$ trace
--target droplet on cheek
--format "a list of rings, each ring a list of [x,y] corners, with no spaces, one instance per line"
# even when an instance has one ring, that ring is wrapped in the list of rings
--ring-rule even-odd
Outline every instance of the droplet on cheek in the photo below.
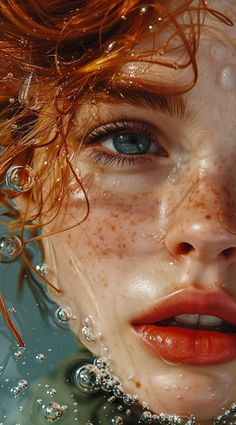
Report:
[[[220,44],[218,45],[216,45],[211,48],[211,56],[216,60],[220,62],[223,62],[225,60],[226,54],[226,48]]]
[[[223,68],[220,73],[219,80],[220,86],[225,90],[232,90],[235,86],[235,72],[234,68],[230,65]]]

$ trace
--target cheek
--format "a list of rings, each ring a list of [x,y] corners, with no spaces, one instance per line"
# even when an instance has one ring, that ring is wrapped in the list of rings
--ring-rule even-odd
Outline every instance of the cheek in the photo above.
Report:
[[[139,249],[144,248],[145,242],[145,234],[154,222],[159,208],[159,199],[154,199],[151,193],[145,192],[138,195],[133,194],[127,195],[115,194],[109,191],[100,193],[96,189],[96,196],[89,196],[89,203],[90,211],[88,217],[85,222],[74,229],[65,236],[67,242],[73,250],[77,251],[79,256],[81,251],[82,257],[89,254],[98,255],[101,257],[111,257],[115,256],[119,258],[126,256],[133,255]],[[69,209],[71,216],[76,217],[77,211],[80,209],[78,200],[72,198],[69,202]]]

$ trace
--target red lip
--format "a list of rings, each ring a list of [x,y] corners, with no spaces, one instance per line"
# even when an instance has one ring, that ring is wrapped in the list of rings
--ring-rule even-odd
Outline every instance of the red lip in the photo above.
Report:
[[[200,290],[182,290],[169,296],[162,301],[151,310],[140,318],[132,322],[133,329],[146,347],[157,356],[168,362],[189,365],[214,365],[226,363],[236,359],[236,333],[228,333],[211,330],[200,330],[196,329],[172,326],[159,326],[156,323],[174,316],[182,314],[194,314],[211,315],[216,316],[229,323],[236,326],[236,300],[229,295],[225,293],[217,291],[207,292]]]

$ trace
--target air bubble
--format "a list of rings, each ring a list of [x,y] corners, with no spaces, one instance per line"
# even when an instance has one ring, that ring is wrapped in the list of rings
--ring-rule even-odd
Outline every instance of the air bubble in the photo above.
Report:
[[[49,388],[47,389],[47,393],[50,397],[54,397],[55,396],[57,392],[55,388]]]
[[[73,317],[71,308],[69,307],[59,307],[56,311],[54,316],[55,318],[56,323],[61,327],[67,327],[69,322],[72,318]]]
[[[41,353],[36,355],[36,360],[40,361],[38,362],[43,362],[45,359],[45,355]]]
[[[21,379],[18,383],[18,385],[10,389],[10,392],[13,397],[16,398],[25,390],[28,388],[28,383],[25,379]]]
[[[91,316],[87,316],[83,321],[82,333],[86,341],[90,342],[98,340],[96,339],[102,335],[100,334],[96,334],[95,329],[95,325],[93,320]]]
[[[152,413],[149,411],[145,411],[141,416],[141,418],[140,418],[142,422],[149,424],[153,423],[152,422]]]
[[[112,424],[115,425],[122,425],[124,423],[122,417],[118,416],[114,417],[112,420]]]
[[[83,392],[88,393],[92,393],[96,392],[100,389],[101,383],[101,373],[99,369],[95,366],[91,364],[86,364],[81,367],[75,371],[73,380],[74,380],[75,385]]]
[[[18,257],[20,253],[22,248],[22,244],[21,241],[18,236],[14,235],[2,235],[0,238],[0,262],[1,262],[5,263],[13,261]]]
[[[55,402],[52,402],[47,405],[43,405],[42,407],[42,411],[45,419],[49,422],[54,422],[60,419],[62,416],[65,410],[67,410],[67,406],[62,406]]]
[[[10,190],[17,192],[24,192],[29,191],[32,187],[34,183],[35,175],[34,170],[29,166],[28,165],[24,166],[16,165],[18,166],[13,166],[8,169],[5,180],[7,185]]]

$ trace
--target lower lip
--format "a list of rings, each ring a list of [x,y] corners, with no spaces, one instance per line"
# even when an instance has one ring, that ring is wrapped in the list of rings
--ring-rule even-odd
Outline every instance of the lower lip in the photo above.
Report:
[[[145,325],[134,325],[133,327],[144,345],[153,353],[158,357],[167,362],[180,364],[201,366],[199,365],[217,365],[226,363],[236,359],[236,334],[228,334],[216,331],[202,330],[194,330],[189,328],[185,328],[169,326],[165,327],[147,324]]]

